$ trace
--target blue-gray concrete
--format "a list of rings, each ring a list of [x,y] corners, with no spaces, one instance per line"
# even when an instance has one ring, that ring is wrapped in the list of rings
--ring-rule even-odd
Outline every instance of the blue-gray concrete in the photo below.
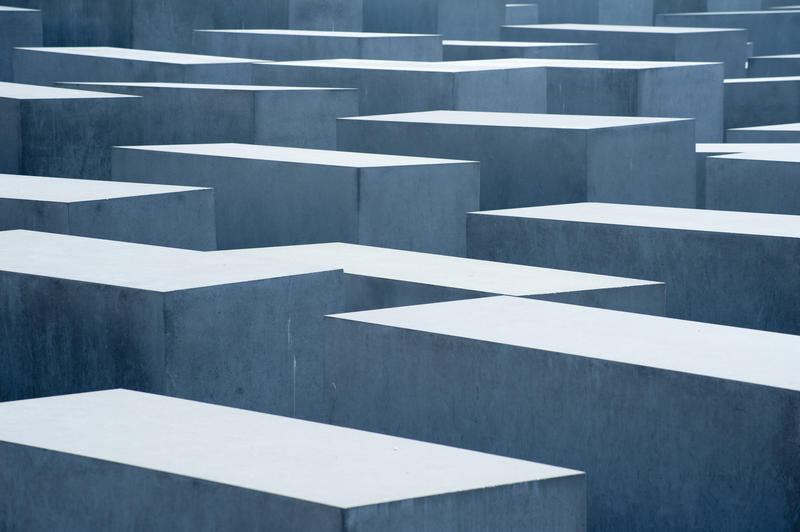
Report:
[[[62,84],[67,87],[142,96],[142,100],[133,130],[141,132],[141,144],[154,144],[232,142],[327,149],[334,149],[336,145],[336,118],[357,115],[359,102],[357,90],[351,89],[214,84],[97,82]]]
[[[664,316],[665,306],[665,287],[662,283],[500,263],[455,257],[341,243],[320,244],[225,251],[214,252],[219,255],[236,257],[308,263],[333,269],[343,269],[346,301],[345,308],[347,312],[501,295],[524,297]]]
[[[505,4],[505,24],[536,24],[539,22],[538,17],[538,4],[522,3],[515,3],[513,4]]]
[[[193,145],[115,147],[113,155],[113,180],[211,187],[215,189],[217,240],[219,249],[230,249],[338,241],[460,256],[465,254],[465,213],[479,208],[480,180],[479,165],[475,162],[264,146],[240,144],[201,144]]]
[[[483,110],[513,112],[546,112],[546,70],[535,65],[512,68],[490,62],[471,65],[458,62],[411,62],[349,59],[273,63],[257,63],[253,65],[253,82],[257,84],[274,85],[340,87],[359,88],[360,114],[370,114],[448,109],[459,110]]]
[[[307,30],[350,31],[364,31],[362,0],[267,0],[266,5],[270,18],[270,24],[267,26],[248,23],[244,26],[220,25],[195,25],[194,29],[205,28],[232,28],[236,27],[257,28],[271,27],[275,28]],[[254,5],[259,6],[264,6],[264,0],[258,0]]]
[[[493,209],[585,201],[605,201],[695,207],[694,120],[680,119],[451,111],[428,112],[344,118],[338,120],[338,147],[345,150],[475,160],[481,163],[481,209]]]
[[[724,124],[726,129],[800,122],[800,75],[795,77],[753,78],[725,80],[724,87]]]
[[[748,143],[800,143],[800,123],[791,123],[766,126],[729,129],[726,133],[726,138],[728,142]]]
[[[216,249],[216,238],[214,218],[214,197],[211,189],[101,181],[0,174],[0,231],[22,229],[207,251]]]
[[[342,272],[307,265],[221,257],[202,252],[28,231],[0,232],[0,330],[5,331],[0,338],[0,401],[121,387],[304,418],[318,419],[322,392],[322,315],[342,309]]]
[[[445,61],[457,61],[508,58],[538,58],[561,59],[598,59],[598,48],[597,44],[581,43],[553,43],[531,42],[485,41],[451,41],[443,41]]]
[[[796,296],[800,287],[800,271],[795,260],[800,254],[800,216],[590,203],[475,213],[468,216],[468,255],[473,258],[663,281],[668,285],[666,314],[671,317],[796,334],[800,333],[800,301]]]
[[[41,12],[37,10],[0,6],[0,81],[13,81],[13,48],[24,46],[43,46]]]
[[[606,532],[661,530],[789,531],[796,528],[800,503],[800,433],[798,429],[800,406],[800,337],[517,298],[499,297],[338,315],[326,319],[325,393],[332,423],[552,464],[587,471],[588,530]]]
[[[751,57],[748,62],[748,69],[747,73],[749,77],[755,77],[759,78],[768,77],[800,76],[800,54],[791,54],[787,55],[761,56]]]
[[[654,0],[537,0],[539,16],[539,23],[569,23],[610,24],[647,25],[652,24],[654,9]]]
[[[0,172],[4,173],[99,179],[108,178],[110,174],[110,147],[116,144],[138,142],[137,132],[125,127],[140,108],[141,98],[124,95],[0,82]]]
[[[599,44],[599,58],[610,60],[724,62],[726,77],[745,77],[747,31],[742,29],[694,28],[582,24],[544,24],[524,26],[504,26],[501,31],[502,39],[511,41],[580,42]]]
[[[260,30],[196,30],[194,36],[194,52],[200,54],[282,61],[345,58],[419,61],[442,61],[442,39],[440,35],[294,30]]]
[[[265,530],[285,532],[402,532],[406,531],[481,532],[489,530],[575,532],[586,531],[585,475],[578,471],[394,437],[125,390],[96,392],[0,404],[0,528],[34,532],[145,529],[155,531]]]
[[[378,32],[439,34],[448,39],[463,39],[472,40],[481,39],[498,40],[500,26],[505,23],[505,3],[501,0],[408,0],[401,2],[394,0],[362,0],[363,4],[363,22],[365,31]]]
[[[251,61],[238,58],[228,58],[133,49],[105,47],[73,47],[69,48],[18,48],[14,50],[14,78],[16,82],[45,85],[69,81],[118,81],[133,82],[137,81],[207,83],[234,83],[247,84],[251,82]]]
[[[752,10],[761,10],[766,2],[763,0],[654,0],[654,8],[655,14],[668,13],[708,12],[729,11]]]

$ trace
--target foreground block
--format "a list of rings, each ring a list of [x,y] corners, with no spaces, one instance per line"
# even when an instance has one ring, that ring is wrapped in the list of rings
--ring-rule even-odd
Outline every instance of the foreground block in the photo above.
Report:
[[[800,253],[800,216],[664,208],[641,206],[585,203],[470,214],[468,221],[468,255],[474,258],[664,281],[668,285],[667,316],[795,334],[800,333],[800,307],[796,295],[800,287],[800,277],[794,260],[786,260]]]
[[[101,181],[0,174],[0,231],[23,229],[199,250],[216,250],[213,191],[209,189]]]
[[[729,129],[726,133],[726,137],[729,142],[766,143],[800,143],[800,123],[793,123],[768,126]]]
[[[567,59],[598,59],[598,48],[596,44],[582,43],[555,43],[533,42],[483,41],[465,41],[449,40],[444,42],[444,61],[454,61],[511,58],[544,58]]]
[[[14,47],[25,46],[42,46],[42,23],[41,12],[37,10],[0,6],[0,81],[13,81],[13,65],[12,56]]]
[[[413,2],[398,2],[394,0],[362,0],[364,11],[364,30],[374,32],[440,34],[447,39],[482,39],[497,40],[499,36],[499,28],[505,21],[505,2],[496,0],[420,0]]]
[[[0,404],[0,487],[5,495],[0,505],[0,526],[45,532],[55,528],[118,530],[134,523],[150,530],[194,531],[212,529],[352,532],[418,530],[528,530],[585,531],[585,476],[577,471],[359,431],[125,390],[116,390]]]
[[[113,180],[210,187],[215,188],[217,239],[219,249],[229,249],[338,241],[463,256],[465,252],[464,228],[466,213],[479,207],[479,165],[473,162],[238,144],[189,145],[123,147],[114,149]]]
[[[342,309],[341,273],[305,265],[220,257],[201,252],[27,231],[0,232],[0,326],[4,332],[0,342],[0,356],[5,370],[0,374],[0,401],[122,387],[286,415],[314,418],[318,417],[322,391],[321,357],[322,315]]]
[[[705,530],[756,531],[791,530],[800,504],[800,460],[797,415],[800,410],[800,337],[517,298],[500,297],[339,315],[327,318],[325,374],[332,423],[579,468],[587,473],[588,518],[590,531],[649,530],[657,514],[659,530]]]
[[[694,160],[694,121],[673,119],[447,111],[428,112],[344,118],[338,121],[338,147],[345,150],[454,158],[481,161],[481,209],[505,208],[590,200],[685,206],[695,207]]]
[[[800,122],[800,76],[793,77],[756,78],[725,80],[725,129],[776,124],[784,124],[790,122]]]
[[[454,257],[340,243],[321,244],[224,251],[215,253],[226,256],[308,263],[343,270],[346,296],[345,308],[350,311],[403,306],[498,295],[508,295],[659,315],[664,313],[665,286],[661,283],[594,275],[569,271],[538,268]]]
[[[762,56],[752,57],[748,60],[748,77],[769,77],[792,76],[800,76],[800,54],[793,54],[789,55]]]

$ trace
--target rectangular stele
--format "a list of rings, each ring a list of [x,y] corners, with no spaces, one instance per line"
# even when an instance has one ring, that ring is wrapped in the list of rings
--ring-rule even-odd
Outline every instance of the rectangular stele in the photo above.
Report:
[[[11,81],[13,77],[13,48],[24,46],[42,46],[42,22],[41,11],[37,10],[13,7],[0,6],[0,81]]]
[[[724,80],[724,94],[725,118],[724,125],[725,129],[770,125],[786,124],[792,122],[800,122],[800,75],[791,77],[753,78]]]
[[[481,209],[506,208],[580,201],[607,201],[695,207],[694,120],[678,119],[452,111],[426,112],[344,118],[338,120],[338,145],[340,149],[366,152],[407,154],[476,160],[481,162]]]
[[[770,77],[793,76],[800,76],[800,54],[790,54],[788,55],[758,56],[748,58],[748,77]]]
[[[303,418],[318,418],[322,392],[321,379],[322,315],[343,308],[342,272],[306,265],[216,256],[202,252],[28,231],[0,231],[0,328],[4,333],[0,338],[0,401],[122,387]]]
[[[506,58],[540,58],[563,59],[598,59],[598,48],[597,44],[583,43],[528,42],[488,41],[473,41],[447,40],[443,43],[444,61],[478,60]]]
[[[341,243],[320,244],[223,251],[216,254],[248,258],[308,263],[344,271],[347,312],[500,295],[524,297],[658,315],[664,315],[665,287],[663,283],[485,261],[455,257]]]
[[[460,531],[523,531],[534,530],[585,532],[585,474],[572,470],[422,442],[179,399],[119,389],[0,404],[0,528],[36,532],[55,530],[123,530],[135,523],[137,529],[173,531],[222,530],[263,530],[287,532],[398,532],[412,530]]]
[[[90,180],[54,178],[33,176],[0,174],[0,231],[22,229],[206,251],[216,249],[214,198],[213,189]]]
[[[729,129],[726,133],[727,142],[742,143],[800,143],[800,123],[787,123],[782,124],[744,128],[737,128]]]
[[[586,470],[589,530],[651,530],[656,516],[658,530],[790,530],[796,522],[800,479],[800,337],[519,298],[495,297],[330,316],[326,323],[325,381],[330,423]]]
[[[663,281],[668,285],[667,315],[671,317],[796,334],[800,333],[800,304],[797,297],[800,281],[796,258],[800,255],[800,216],[592,203],[583,203],[469,214],[468,222],[468,255],[473,258]]]
[[[478,207],[480,190],[479,166],[477,162],[240,144],[204,144],[199,145],[145,146],[117,147],[113,154],[114,180],[193,186],[209,186],[215,189],[217,240],[219,249],[229,249],[338,241],[463,256],[466,246],[464,228],[466,213]]]
[[[364,24],[365,31],[398,33],[402,32],[440,34],[447,39],[498,39],[500,26],[505,22],[505,2],[494,0],[418,0],[411,2],[398,2],[394,0],[363,0]]]

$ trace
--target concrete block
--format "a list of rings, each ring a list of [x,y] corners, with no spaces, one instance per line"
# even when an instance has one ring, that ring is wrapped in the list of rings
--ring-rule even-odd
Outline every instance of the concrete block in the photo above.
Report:
[[[722,530],[739,532],[789,530],[795,525],[800,501],[800,437],[797,430],[800,407],[800,337],[518,298],[498,297],[338,315],[327,319],[325,367],[326,393],[332,423],[586,470],[588,529],[598,531],[647,530],[655,526],[660,530]]]
[[[724,80],[725,121],[725,129],[800,122],[800,75],[795,77],[753,78]]]
[[[197,145],[145,146],[115,148],[113,156],[113,180],[193,186],[209,186],[215,189],[217,240],[219,249],[229,249],[338,241],[463,256],[465,252],[464,228],[466,213],[479,207],[480,180],[479,165],[473,162],[238,144],[203,144]]]
[[[124,95],[0,82],[0,172],[5,173],[100,179],[110,176],[110,146],[139,138],[125,127],[139,108],[141,98]]]
[[[489,41],[444,41],[444,61],[480,60],[485,59],[512,58],[542,58],[565,59],[598,59],[598,48],[596,44],[580,43],[551,43],[529,42]]]
[[[85,83],[67,83],[62,86],[142,96],[141,110],[137,115],[136,129],[142,131],[142,143],[157,144],[230,142],[328,149],[336,147],[336,118],[357,115],[359,101],[356,89],[287,87],[244,85],[229,85],[166,83],[89,82]]]
[[[516,265],[447,256],[341,243],[319,244],[225,251],[214,252],[221,255],[293,262],[301,262],[343,270],[346,296],[345,308],[347,312],[501,295],[524,297],[658,315],[664,315],[665,287],[662,283]]]
[[[653,21],[654,0],[537,0],[539,15],[539,23],[568,23],[609,24],[648,25]]]
[[[791,54],[787,55],[759,56],[749,58],[748,76],[757,78],[772,77],[800,76],[800,54]]]
[[[468,218],[468,255],[473,258],[663,281],[669,286],[666,315],[671,317],[794,334],[800,333],[800,304],[796,296],[800,287],[800,276],[795,259],[800,251],[800,216],[605,204],[584,203],[471,214]]]
[[[364,30],[363,14],[364,8],[361,0],[268,0],[267,9],[271,19],[270,26],[248,24],[244,26],[220,25],[195,25],[194,28],[232,28],[236,27],[251,28],[261,28],[265,27],[289,29],[307,30],[352,31],[360,32]]]
[[[37,10],[0,6],[0,81],[13,81],[13,66],[12,55],[14,47],[25,46],[42,46],[42,25],[41,12]]]
[[[667,13],[708,12],[732,11],[751,10],[762,10],[762,0],[655,0],[654,5],[655,14]]]
[[[517,3],[515,4],[505,4],[505,24],[511,25],[520,24],[538,24],[538,4],[523,4]]]
[[[202,250],[216,250],[216,239],[214,219],[214,197],[211,189],[101,181],[0,174],[0,231],[23,229],[164,246]]]
[[[800,123],[793,123],[768,126],[745,128],[739,128],[731,129],[726,132],[726,137],[729,142],[750,143],[800,143]]]
[[[764,11],[747,11],[725,12],[660,14],[656,16],[656,26],[681,26],[711,28],[743,28],[748,30],[749,38],[754,44],[754,54],[760,55],[790,53],[800,51],[800,11],[787,11],[768,10]]]
[[[427,112],[346,118],[338,120],[338,146],[345,150],[454,158],[481,161],[481,206],[484,210],[580,201],[608,201],[695,207],[694,159],[694,120],[674,119],[448,111]]]
[[[306,265],[220,257],[202,252],[28,231],[0,232],[0,243],[4,251],[0,258],[0,325],[4,333],[0,339],[0,357],[5,369],[0,375],[0,401],[121,387],[304,418],[318,418],[322,394],[322,315],[342,309],[342,273]]]
[[[583,42],[599,44],[599,59],[622,60],[698,62],[723,62],[725,66],[725,77],[745,77],[747,31],[739,29],[697,28],[611,25],[583,24],[543,24],[524,26],[505,26],[500,30],[503,40],[518,41]]]
[[[194,52],[202,54],[281,61],[345,58],[420,61],[442,61],[442,38],[438,35],[295,30],[260,30],[196,30],[194,36]]]
[[[510,69],[503,65],[490,63],[470,65],[453,62],[414,62],[344,59],[327,60],[275,63],[258,63],[253,65],[253,82],[257,84],[301,86],[348,87],[359,89],[360,114],[407,112],[442,109],[485,110],[512,112],[544,112],[546,108],[546,71],[533,65]]]
[[[580,532],[586,530],[585,475],[577,471],[366,432],[125,390],[106,391],[0,404],[0,487],[5,495],[0,503],[0,527],[32,531],[71,530],[122,530],[132,525],[156,531],[249,530],[350,532],[423,530],[458,531],[501,530],[520,531],[533,527],[559,532]]]
[[[497,0],[417,0],[402,2],[394,0],[363,0],[364,16],[364,31],[377,32],[440,34],[446,39],[485,40],[497,40],[499,36],[499,28],[505,21],[505,2]]]

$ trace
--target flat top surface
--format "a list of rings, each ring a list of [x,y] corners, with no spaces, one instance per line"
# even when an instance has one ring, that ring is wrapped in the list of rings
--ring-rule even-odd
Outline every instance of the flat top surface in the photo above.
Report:
[[[586,130],[615,127],[644,125],[678,121],[687,119],[582,115],[535,114],[525,113],[511,113],[468,111],[453,111],[443,110],[343,118],[343,120],[373,121],[440,124],[453,125],[466,125],[500,127],[545,128]]]
[[[509,65],[492,60],[474,61],[460,61],[438,62],[378,60],[366,59],[325,59],[321,60],[313,60],[278,62],[256,63],[268,67],[272,65],[281,66],[296,66],[314,68],[339,68],[346,69],[414,71],[452,73],[508,69]],[[512,68],[529,68],[543,66],[531,64],[519,64]]]
[[[800,143],[701,143],[696,145],[696,153],[713,153],[718,154],[739,153],[759,151],[786,150],[800,150]],[[741,128],[744,129],[759,129],[757,128]]]
[[[26,100],[49,99],[77,99],[100,98],[138,98],[138,96],[125,95],[72,89],[34,85],[0,82],[0,98],[4,98]]]
[[[430,285],[444,286],[493,294],[521,296],[659,284],[645,281],[493,262],[341,243],[331,243],[267,248],[212,252],[216,254],[289,261],[307,262],[331,269],[341,269],[350,274]]]
[[[42,52],[79,55],[116,59],[165,63],[170,63],[187,65],[198,64],[237,63],[249,63],[253,61],[246,59],[167,52],[113,47],[98,47],[88,46],[86,47],[23,47],[18,49]]]
[[[703,28],[681,27],[657,26],[615,25],[585,24],[579,24],[564,23],[560,24],[515,25],[505,26],[505,27],[518,28],[545,29],[581,31],[611,32],[632,33],[675,34],[724,32],[725,31],[743,31],[745,30],[734,28]]]
[[[299,30],[273,29],[204,29],[199,31],[213,33],[232,33],[258,35],[275,35],[298,36],[307,36],[337,38],[367,38],[406,37],[430,37],[436,35],[424,34],[397,33],[361,32],[335,31]]]
[[[4,403],[0,406],[0,440],[211,481],[341,508],[349,508],[456,492],[576,475],[575,471],[454,448],[270,415],[124,390],[99,392]]]
[[[751,160],[767,162],[800,163],[800,150],[795,149],[791,150],[776,148],[763,150],[743,152],[739,152],[731,154],[721,155],[715,158],[733,159],[742,160]]]
[[[737,78],[725,79],[724,82],[726,84],[743,83],[753,83],[776,82],[796,82],[800,81],[800,76],[786,76],[784,77],[774,77],[752,78]]]
[[[170,193],[204,190],[204,188],[105,181],[56,178],[21,175],[0,174],[0,198],[68,203]]]
[[[800,238],[800,216],[724,211],[599,203],[577,203],[572,204],[489,211],[485,211],[478,214],[602,224],[698,231],[795,238]]]
[[[730,130],[735,131],[800,131],[800,123],[790,123],[786,124],[781,124],[775,125],[761,126],[742,128],[735,128]]]
[[[784,54],[780,55],[773,55],[755,56],[750,58],[750,60],[755,59],[800,59],[800,54]]]
[[[693,67],[713,65],[716,63],[701,62],[640,61],[591,60],[583,59],[549,59],[527,58],[501,58],[493,59],[456,61],[452,63],[468,66],[492,65],[496,68],[523,68],[538,67],[573,68],[596,69],[629,70],[649,70],[665,68]],[[578,43],[586,45],[591,45],[591,43]]]
[[[342,319],[529,348],[725,379],[800,391],[800,337],[796,336],[693,322],[526,299],[501,296],[411,307],[396,308],[337,315]]]
[[[69,86],[85,86],[132,87],[155,88],[191,89],[200,90],[218,90],[241,91],[338,91],[342,90],[353,91],[358,89],[344,88],[313,87],[275,86],[258,85],[208,84],[155,82],[62,82],[58,85]]]
[[[255,261],[245,257],[235,258],[194,251],[30,231],[15,230],[0,232],[0,270],[18,273],[160,292],[167,292],[304,274],[328,270],[295,263],[283,263],[275,261]]]
[[[8,6],[0,6],[0,12],[8,11],[12,11],[35,12],[40,10],[34,9],[29,9],[16,7]]]
[[[800,10],[796,11],[780,10],[766,10],[754,11],[735,11],[713,12],[698,12],[676,13],[665,13],[659,16],[706,16],[712,17],[746,15],[770,15],[792,13],[800,13]]]
[[[463,163],[470,161],[415,157],[339,151],[229,143],[201,144],[142,146],[124,146],[123,149],[154,151],[209,156],[259,160],[344,167],[361,168]]]
[[[496,47],[531,48],[542,48],[564,46],[574,46],[583,47],[596,45],[592,43],[569,43],[547,42],[530,42],[508,41],[472,41],[450,40],[445,40],[442,45],[449,46]]]

